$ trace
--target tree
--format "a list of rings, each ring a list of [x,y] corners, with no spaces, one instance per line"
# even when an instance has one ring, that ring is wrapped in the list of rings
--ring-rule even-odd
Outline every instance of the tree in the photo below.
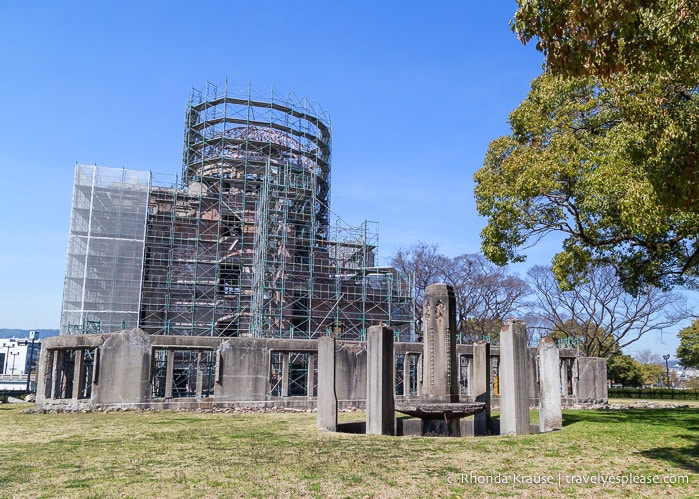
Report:
[[[631,387],[640,387],[643,383],[643,374],[638,363],[630,356],[617,352],[609,358],[607,364],[607,377],[614,383],[620,383],[624,386]]]
[[[450,258],[439,253],[437,246],[420,242],[410,248],[398,250],[390,263],[402,273],[413,276],[415,291],[415,313],[419,322],[421,315],[425,289],[428,285],[442,282],[453,286],[455,296],[458,333],[467,341],[478,339],[483,335],[493,335],[499,333],[504,319],[522,306],[529,289],[525,281],[488,261],[480,254],[465,254]]]
[[[663,367],[661,357],[656,353],[649,349],[645,349],[636,353],[635,360],[639,363],[645,385],[665,385],[666,381],[666,369]]]
[[[662,365],[651,363],[649,364],[639,363],[639,367],[643,377],[643,385],[659,386],[657,385],[667,386],[666,373],[666,369]]]
[[[678,334],[680,341],[680,345],[677,350],[676,356],[684,367],[694,367],[699,368],[699,320],[695,320],[692,325],[681,330]]]
[[[487,224],[481,233],[483,254],[497,265],[524,261],[527,257],[520,252],[551,232],[562,233],[565,237],[562,249],[552,260],[555,275],[564,286],[571,287],[585,277],[585,271],[590,264],[615,267],[618,278],[628,292],[636,293],[648,286],[668,288],[694,282],[699,265],[699,170],[696,166],[699,155],[699,102],[696,91],[660,76],[619,76],[605,82],[592,78],[563,79],[546,73],[533,81],[530,94],[510,116],[511,135],[498,138],[490,144],[482,168],[475,173],[475,198],[479,213],[487,218]]]
[[[406,249],[399,249],[392,258],[391,265],[404,275],[411,276],[414,291],[415,303],[414,314],[420,323],[422,311],[422,305],[425,289],[428,285],[446,281],[446,274],[449,264],[449,259],[438,252],[438,245],[419,242]]]
[[[498,337],[504,321],[523,305],[523,300],[531,291],[524,280],[491,263],[480,254],[465,254],[453,258],[446,274],[447,283],[454,287],[457,311],[457,331],[465,341],[474,341],[484,336]]]
[[[555,325],[549,335],[557,339],[562,339],[567,338],[576,341],[571,344],[575,345],[578,350],[587,356],[596,357],[607,357],[620,350],[619,344],[614,335],[606,333],[605,328],[593,322],[587,323],[580,323],[574,319],[568,319],[564,323]]]
[[[612,1],[590,0],[518,0],[519,8],[516,13],[512,27],[521,41],[526,44],[536,37],[536,48],[545,55],[547,69],[556,74],[567,76],[593,75],[606,77],[622,73],[669,73],[681,78],[695,76],[699,65],[699,0],[622,0]]]
[[[662,361],[660,355],[656,353],[649,349],[645,349],[636,353],[635,358],[640,364],[656,364],[660,365]]]
[[[683,296],[674,292],[664,292],[655,288],[648,288],[634,296],[625,292],[616,279],[613,269],[606,267],[587,267],[587,280],[570,290],[563,289],[555,278],[550,268],[536,265],[528,273],[529,282],[535,292],[532,309],[551,330],[563,333],[568,337],[579,339],[581,352],[587,356],[610,357],[618,351],[632,344],[651,331],[662,331],[691,316]]]

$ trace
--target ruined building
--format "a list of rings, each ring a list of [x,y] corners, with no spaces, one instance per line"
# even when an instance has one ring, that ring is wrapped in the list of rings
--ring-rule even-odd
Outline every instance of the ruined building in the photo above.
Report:
[[[378,231],[374,222],[351,228],[330,213],[330,122],[320,108],[304,100],[210,85],[192,93],[187,109],[182,174],[168,183],[148,172],[76,165],[60,336],[44,339],[37,375],[37,407],[45,409],[85,409],[108,407],[188,408],[239,405],[315,407],[319,379],[334,376],[333,394],[342,405],[361,406],[366,398],[367,372],[366,332],[370,326],[389,327],[396,340],[393,365],[396,396],[410,399],[421,395],[423,360],[434,361],[414,332],[410,283],[392,268],[377,266]],[[577,400],[606,398],[582,389],[586,366],[570,351],[561,353],[562,378],[576,383],[563,382],[564,396],[575,391]],[[454,369],[458,365],[459,398],[472,399],[473,345],[455,345]],[[334,337],[333,375],[319,366],[318,338]],[[497,380],[497,349],[491,351]],[[536,369],[528,370],[534,380]]]
[[[186,114],[182,177],[163,186],[152,173],[81,165],[76,165],[61,327],[61,334],[106,333],[137,327],[152,335],[235,337],[314,338],[332,332],[336,337],[351,340],[363,339],[368,326],[383,323],[390,325],[403,340],[412,340],[410,291],[407,280],[392,268],[377,266],[378,224],[367,221],[358,228],[350,228],[339,219],[333,221],[329,210],[331,141],[329,119],[319,106],[294,96],[258,95],[251,89],[220,88],[210,84],[201,91],[192,91]]]

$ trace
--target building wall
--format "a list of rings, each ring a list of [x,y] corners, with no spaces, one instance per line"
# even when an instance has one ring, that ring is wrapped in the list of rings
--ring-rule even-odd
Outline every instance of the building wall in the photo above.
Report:
[[[11,338],[7,339],[0,339],[0,374],[13,376],[26,375],[30,369],[34,368],[39,357],[41,346],[41,340],[35,340],[32,347],[32,340],[25,338]],[[31,352],[31,363],[29,357]]]

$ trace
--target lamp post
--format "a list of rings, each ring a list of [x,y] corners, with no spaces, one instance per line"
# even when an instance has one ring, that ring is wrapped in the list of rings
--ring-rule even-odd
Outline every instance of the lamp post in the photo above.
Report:
[[[9,362],[9,352],[11,347],[9,343],[3,345],[7,350],[5,357],[5,364],[3,367],[3,374],[7,374]]]
[[[665,354],[664,356],[663,354],[663,360],[664,358],[666,365],[667,381],[667,385],[669,388],[670,384],[670,380],[669,369],[668,361],[670,357],[670,355],[669,354]]]
[[[29,334],[29,339],[31,340],[28,359],[26,365],[27,363],[27,374],[26,391],[30,393],[31,384],[30,386],[31,375],[33,364],[33,357],[34,345],[36,337],[38,334],[38,332],[33,330]]]
[[[14,375],[15,373],[15,363],[16,357],[21,353],[19,352],[10,352],[10,355],[12,355],[12,370],[11,375]]]

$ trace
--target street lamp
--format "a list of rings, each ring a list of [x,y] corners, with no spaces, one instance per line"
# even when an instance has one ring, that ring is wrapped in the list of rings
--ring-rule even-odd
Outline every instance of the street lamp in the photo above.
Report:
[[[5,357],[5,364],[3,368],[3,374],[7,374],[9,363],[9,352],[12,346],[8,343],[3,345],[7,350]]]
[[[14,375],[15,373],[15,361],[16,357],[21,353],[19,352],[10,352],[10,355],[12,355],[12,370],[11,374]]]
[[[667,385],[669,388],[670,384],[670,379],[668,361],[670,357],[670,355],[669,354],[665,354],[664,356],[663,354],[663,360],[664,358],[666,365],[667,381]]]
[[[35,340],[39,332],[33,330],[29,332],[29,339],[31,340],[28,359],[27,364],[27,374],[26,391],[29,392],[31,387],[30,384],[31,375],[33,363],[33,356],[34,346]]]

